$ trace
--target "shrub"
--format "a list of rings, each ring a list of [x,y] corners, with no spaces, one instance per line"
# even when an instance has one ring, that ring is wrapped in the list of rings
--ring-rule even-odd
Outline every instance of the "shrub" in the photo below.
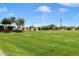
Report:
[[[1,24],[0,26],[0,31],[3,31],[4,29],[4,28]]]
[[[7,30],[12,31],[13,30],[13,26],[8,26]]]
[[[23,30],[16,29],[16,30],[13,31],[15,32],[23,32]]]

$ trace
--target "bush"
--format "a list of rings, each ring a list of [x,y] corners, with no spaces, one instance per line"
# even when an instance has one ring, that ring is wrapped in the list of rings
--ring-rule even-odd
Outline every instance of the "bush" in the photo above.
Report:
[[[23,32],[23,30],[16,29],[16,30],[13,31],[15,32]]]
[[[3,31],[4,29],[4,28],[1,24],[0,26],[0,31]]]
[[[8,26],[7,30],[12,31],[13,30],[13,26]]]

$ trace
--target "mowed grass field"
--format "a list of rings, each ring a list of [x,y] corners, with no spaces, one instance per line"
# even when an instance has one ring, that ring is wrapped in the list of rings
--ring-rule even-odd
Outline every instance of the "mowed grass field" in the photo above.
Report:
[[[26,31],[22,33],[14,33],[16,32],[6,33],[0,32],[0,49],[3,50],[4,53],[8,56],[79,56],[79,31]]]

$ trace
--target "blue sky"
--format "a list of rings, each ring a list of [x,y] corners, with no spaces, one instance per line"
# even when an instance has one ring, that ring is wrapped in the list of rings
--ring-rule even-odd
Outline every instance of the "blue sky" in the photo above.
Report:
[[[69,4],[71,3],[3,3],[1,4],[0,5],[0,20],[6,17],[16,16],[16,18],[23,17],[24,17],[25,21],[25,26],[32,26],[30,25],[39,26],[53,24],[59,25],[60,21],[60,17],[62,20],[62,25],[71,26],[78,26],[79,24],[79,4],[75,3]]]

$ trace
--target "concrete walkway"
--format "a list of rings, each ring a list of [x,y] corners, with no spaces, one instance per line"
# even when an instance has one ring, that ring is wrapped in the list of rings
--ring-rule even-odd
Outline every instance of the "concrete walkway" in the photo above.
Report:
[[[1,50],[0,51],[0,56],[5,56],[4,52]]]

